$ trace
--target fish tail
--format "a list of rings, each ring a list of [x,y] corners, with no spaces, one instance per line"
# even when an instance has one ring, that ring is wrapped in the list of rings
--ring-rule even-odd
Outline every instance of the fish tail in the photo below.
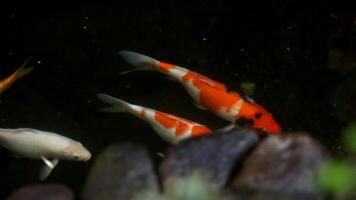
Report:
[[[129,73],[135,71],[143,71],[158,70],[159,68],[159,61],[153,58],[137,53],[136,52],[123,50],[124,51],[119,51],[118,53],[126,62],[135,67],[136,68],[128,70],[120,73],[121,75]]]
[[[97,96],[103,102],[112,105],[109,107],[102,108],[99,110],[106,112],[128,112],[132,109],[130,109],[130,104],[124,101],[117,98],[112,97],[112,96],[100,93],[98,93]]]
[[[31,67],[26,67],[27,64],[31,58],[31,57],[27,59],[24,64],[13,73],[9,78],[13,81],[15,81],[24,76],[30,73],[33,69],[32,65]]]

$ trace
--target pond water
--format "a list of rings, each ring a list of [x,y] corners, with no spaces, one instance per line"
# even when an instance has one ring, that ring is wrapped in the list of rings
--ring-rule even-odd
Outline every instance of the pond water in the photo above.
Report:
[[[114,1],[90,3],[69,2],[38,4],[32,3],[7,5],[0,8],[1,18],[0,76],[5,78],[32,56],[29,64],[35,67],[30,74],[16,82],[0,96],[0,128],[12,128],[27,127],[56,132],[82,142],[93,153],[93,158],[108,145],[121,141],[133,141],[145,144],[153,154],[164,151],[167,145],[144,121],[125,113],[115,114],[102,113],[97,110],[104,105],[96,98],[96,92],[106,93],[129,102],[163,111],[195,121],[214,129],[226,126],[228,122],[207,111],[197,109],[182,86],[155,72],[137,72],[124,75],[119,73],[131,67],[116,54],[121,50],[133,50],[172,63],[186,67],[225,84],[228,88],[244,95],[241,83],[253,83],[255,89],[251,97],[271,112],[284,131],[306,131],[327,146],[334,155],[344,156],[340,138],[343,127],[355,118],[355,97],[355,58],[351,55],[356,49],[353,45],[356,41],[356,17],[346,7],[323,3],[305,4],[295,1],[281,1],[261,3],[254,0],[240,7],[222,0],[198,1],[188,2],[180,1],[171,2],[161,1]],[[38,182],[37,175],[42,162],[10,157],[6,150],[1,149],[0,156],[1,164],[0,171],[1,199],[20,186]],[[63,182],[78,193],[84,182],[91,163],[61,161],[57,167],[45,182]]]

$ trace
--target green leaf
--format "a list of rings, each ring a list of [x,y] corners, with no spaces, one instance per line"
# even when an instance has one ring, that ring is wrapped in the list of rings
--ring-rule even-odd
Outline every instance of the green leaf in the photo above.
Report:
[[[353,123],[347,127],[344,131],[344,143],[346,147],[347,150],[351,153],[356,153],[356,123]]]
[[[318,184],[321,190],[325,192],[331,192],[337,195],[345,195],[349,194],[354,191],[355,191],[356,187],[356,173],[355,166],[353,166],[345,162],[333,160],[332,160],[325,164],[319,169],[317,178],[319,184]]]
[[[250,96],[252,96],[254,94],[255,88],[255,83],[247,82],[242,82],[240,86],[242,89],[245,95]]]

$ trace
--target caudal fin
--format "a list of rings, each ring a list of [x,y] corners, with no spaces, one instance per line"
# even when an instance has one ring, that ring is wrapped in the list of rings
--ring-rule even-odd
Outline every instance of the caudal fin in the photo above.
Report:
[[[135,67],[135,68],[130,70],[124,71],[120,73],[121,75],[129,73],[135,71],[139,71],[154,70],[158,68],[160,62],[157,60],[147,56],[131,51],[130,51],[122,50],[124,51],[119,51],[118,53],[126,62]]]
[[[17,80],[31,72],[33,69],[33,67],[26,67],[26,65],[31,58],[30,58],[26,60],[24,64],[13,73],[13,74],[6,78],[0,81],[1,83],[0,93],[7,89]]]
[[[26,67],[25,64],[24,65],[20,67],[20,68],[15,71],[13,75],[11,75],[11,77],[13,80],[13,81],[17,80],[22,77],[30,73],[33,69],[33,67]]]
[[[106,94],[98,93],[97,96],[103,102],[112,105],[109,107],[102,108],[99,110],[106,112],[128,112],[130,109],[130,104],[124,101]]]
[[[28,58],[20,68],[19,68],[9,77],[12,81],[13,82],[22,77],[26,75],[32,71],[33,69],[33,67],[26,67],[27,63],[33,58],[31,57],[29,58]]]

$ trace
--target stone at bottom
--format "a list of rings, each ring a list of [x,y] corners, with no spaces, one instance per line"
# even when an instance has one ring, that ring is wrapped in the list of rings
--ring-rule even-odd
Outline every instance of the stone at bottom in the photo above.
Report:
[[[170,181],[176,180],[176,178],[188,176],[197,171],[204,174],[208,178],[209,182],[221,188],[227,183],[235,166],[239,164],[244,158],[250,149],[257,144],[258,138],[254,131],[247,129],[236,128],[224,133],[220,132],[216,132],[210,135],[208,135],[183,141],[176,146],[172,147],[166,158],[162,164],[160,170],[164,185],[169,184]]]
[[[323,146],[306,134],[284,134],[279,136],[269,136],[253,151],[244,163],[241,172],[234,179],[232,185],[233,188],[239,191],[246,189],[250,191],[290,195],[294,197],[312,198],[317,196],[316,186],[314,180],[316,171],[321,163],[325,162],[328,156]]]
[[[74,196],[72,191],[70,189],[63,185],[59,184],[38,184],[34,185],[31,185],[23,187],[13,192],[7,199],[8,200],[74,200]]]
[[[145,148],[141,145],[128,143],[123,143],[119,144],[116,144],[109,147],[97,157],[89,175],[83,190],[82,195],[83,200],[117,200],[122,199],[129,200],[134,198],[137,193],[147,190],[154,192],[158,192],[157,178],[154,172],[152,162]]]

